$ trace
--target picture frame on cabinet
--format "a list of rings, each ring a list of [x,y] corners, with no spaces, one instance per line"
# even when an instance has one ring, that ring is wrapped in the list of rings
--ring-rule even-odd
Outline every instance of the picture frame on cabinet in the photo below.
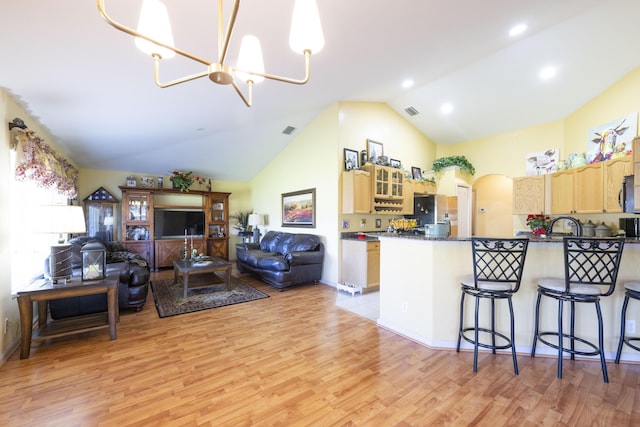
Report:
[[[413,166],[411,167],[412,175],[413,179],[417,180],[421,180],[423,179],[421,169],[418,167]]]
[[[401,164],[400,160],[392,159],[389,160],[389,165],[394,168],[401,168]]]
[[[370,139],[367,139],[367,151],[369,158],[368,160],[376,164],[379,157],[384,155],[383,147],[382,143],[374,141]]]
[[[354,169],[359,169],[359,156],[357,151],[345,148],[344,149],[344,154],[345,170],[348,171]]]
[[[315,198],[316,189],[314,188],[288,193],[282,193],[282,227],[298,227],[315,228],[316,211]]]

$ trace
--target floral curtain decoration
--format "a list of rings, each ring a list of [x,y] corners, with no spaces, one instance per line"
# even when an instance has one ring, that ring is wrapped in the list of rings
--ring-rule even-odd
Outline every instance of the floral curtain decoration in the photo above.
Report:
[[[78,170],[67,160],[58,154],[33,131],[29,129],[18,129],[16,137],[23,152],[23,159],[17,167],[15,172],[17,180],[24,181],[33,181],[40,187],[53,189],[70,199],[77,198],[77,192]]]

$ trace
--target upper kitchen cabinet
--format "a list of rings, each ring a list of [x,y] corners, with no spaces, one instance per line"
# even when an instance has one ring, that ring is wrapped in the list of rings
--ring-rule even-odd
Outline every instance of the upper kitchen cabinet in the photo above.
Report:
[[[581,167],[575,169],[576,178],[575,179],[575,213],[601,213],[603,210],[604,199],[603,162]]]
[[[571,214],[575,212],[574,199],[575,175],[575,170],[566,170],[552,174],[550,179],[551,193],[551,214]]]
[[[370,213],[371,207],[371,192],[370,173],[362,170],[350,170],[342,173],[342,214],[366,214]]]
[[[371,213],[386,214],[402,214],[404,211],[404,175],[402,170],[378,165],[366,164],[363,168],[371,174]]]
[[[548,199],[550,194],[549,188],[550,184],[550,175],[537,175],[535,176],[518,177],[513,179],[513,203],[512,214],[519,214],[547,213],[550,202]]]
[[[604,180],[604,203],[603,210],[607,213],[619,213],[623,212],[621,194],[624,177],[633,174],[633,168],[632,155],[604,162],[603,178]]]

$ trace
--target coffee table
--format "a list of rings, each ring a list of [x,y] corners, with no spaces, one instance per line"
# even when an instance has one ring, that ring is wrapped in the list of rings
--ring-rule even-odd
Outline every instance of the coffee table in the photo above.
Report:
[[[182,279],[183,291],[183,298],[186,298],[188,293],[190,276],[208,273],[213,274],[217,272],[225,272],[224,276],[225,290],[232,290],[231,277],[232,263],[220,258],[211,256],[197,261],[178,259],[173,261],[174,271],[174,279],[175,283],[180,283],[179,280]],[[219,283],[204,283],[204,284],[198,283],[198,287],[211,287]]]

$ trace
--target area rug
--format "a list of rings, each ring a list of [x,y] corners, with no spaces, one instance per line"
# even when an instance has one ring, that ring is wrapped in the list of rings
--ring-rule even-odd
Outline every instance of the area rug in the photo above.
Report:
[[[225,290],[224,284],[215,285],[210,287],[190,289],[186,298],[183,298],[183,288],[181,284],[175,284],[173,280],[159,280],[150,282],[157,310],[160,318],[172,316],[220,307],[262,299],[270,297],[268,295],[250,286],[243,283],[236,277],[232,277],[233,290],[229,291]]]

